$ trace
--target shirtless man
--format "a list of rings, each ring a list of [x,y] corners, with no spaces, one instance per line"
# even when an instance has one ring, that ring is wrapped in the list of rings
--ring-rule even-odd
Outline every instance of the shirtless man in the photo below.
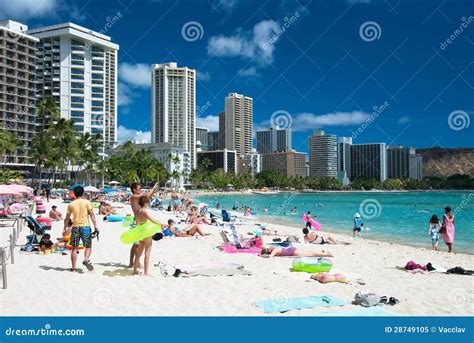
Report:
[[[136,221],[137,216],[139,212],[140,207],[138,202],[140,197],[144,194],[141,193],[141,185],[138,183],[133,183],[131,186],[132,195],[130,199],[131,207]],[[129,268],[133,268],[135,260],[138,250],[138,241],[132,245],[130,253],[130,259]],[[151,199],[156,191],[158,186],[157,182],[150,191],[146,195],[148,199]],[[131,228],[136,227],[133,223]]]

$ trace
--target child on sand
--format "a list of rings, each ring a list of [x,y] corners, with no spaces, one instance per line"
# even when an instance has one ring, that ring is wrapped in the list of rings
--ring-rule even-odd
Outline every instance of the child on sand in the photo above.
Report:
[[[51,238],[50,234],[44,234],[42,238],[39,243],[39,247],[38,248],[40,252],[45,253],[48,249],[50,252],[54,244],[53,243],[51,240]]]
[[[308,211],[306,217],[306,228],[307,228],[311,229],[312,227],[311,221],[312,217],[311,213],[312,212]]]
[[[353,237],[354,239],[357,231],[357,233],[360,238],[361,234],[361,230],[364,224],[363,223],[361,217],[359,213],[356,213],[354,216],[354,224],[353,233]]]
[[[429,223],[429,230],[428,232],[431,237],[432,241],[432,249],[437,251],[438,249],[438,243],[440,236],[439,232],[440,230],[440,224],[437,215],[433,215],[430,220]]]

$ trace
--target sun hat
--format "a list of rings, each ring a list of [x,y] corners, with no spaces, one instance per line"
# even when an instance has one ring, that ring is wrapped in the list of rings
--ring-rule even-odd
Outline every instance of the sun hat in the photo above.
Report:
[[[361,217],[359,213],[355,213],[354,217],[356,218],[360,218]]]

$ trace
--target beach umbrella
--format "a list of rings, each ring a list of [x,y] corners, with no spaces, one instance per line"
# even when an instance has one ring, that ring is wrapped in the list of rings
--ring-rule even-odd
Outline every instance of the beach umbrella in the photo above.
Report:
[[[9,185],[0,185],[0,195],[21,195],[21,193]]]
[[[11,184],[13,185],[9,185],[10,187],[20,193],[26,194],[32,192],[33,190],[33,189],[27,186],[23,185],[15,184]]]
[[[118,185],[121,183],[116,181],[115,181],[111,181],[107,184],[112,185]]]
[[[115,189],[110,189],[106,188],[108,189],[104,189],[103,188],[102,193],[106,194],[119,192],[119,190]]]
[[[93,186],[88,186],[83,189],[87,192],[94,192],[96,193],[101,191],[97,188]]]
[[[71,186],[70,185],[69,190],[75,191],[73,190],[78,187],[84,187],[82,188],[86,187],[82,184],[75,184]]]

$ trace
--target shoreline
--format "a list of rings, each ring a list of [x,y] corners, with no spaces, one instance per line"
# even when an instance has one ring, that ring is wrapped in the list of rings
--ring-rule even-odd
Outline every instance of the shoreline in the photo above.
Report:
[[[283,215],[279,216],[261,216],[257,215],[250,218],[246,218],[246,220],[257,221],[263,224],[282,225],[282,222],[293,229],[297,229],[299,235],[302,228],[296,224],[293,220],[287,219],[287,217]],[[398,240],[394,240],[378,237],[376,238],[366,235],[363,230],[363,234],[362,238],[355,238],[357,239],[361,239],[390,244],[395,244],[401,246],[405,246],[420,249],[425,249],[432,250],[428,243],[427,245],[405,243],[402,239]],[[345,230],[332,226],[325,225],[326,231],[324,228],[321,232],[339,235],[347,238],[348,239],[352,239],[352,235],[348,233],[344,233]],[[199,198],[199,196],[213,196],[218,195],[222,196],[233,195],[247,195],[240,192],[224,193],[220,193],[216,192],[216,194],[196,194],[192,196]],[[473,256],[474,252],[470,252],[464,249],[458,252],[454,251],[453,254],[459,254]],[[313,193],[347,193],[344,191],[341,192],[337,191],[322,191],[320,192],[310,192]],[[361,193],[370,192],[374,193],[376,191],[349,191],[352,193]],[[442,238],[440,238],[439,244],[440,248],[444,243]],[[252,195],[261,195],[259,194],[249,193]],[[282,193],[294,193],[292,192],[279,192]],[[459,193],[463,191],[455,191]],[[438,252],[442,252],[445,250],[441,250]]]
[[[429,193],[431,192],[436,193],[457,192],[461,192],[474,193],[474,189],[451,189],[447,190],[281,190],[276,193],[267,193],[269,194],[261,193],[254,193],[260,190],[248,190],[220,191],[192,190],[188,190],[194,197],[202,195],[208,196],[223,195],[272,195],[284,193],[351,193]]]

